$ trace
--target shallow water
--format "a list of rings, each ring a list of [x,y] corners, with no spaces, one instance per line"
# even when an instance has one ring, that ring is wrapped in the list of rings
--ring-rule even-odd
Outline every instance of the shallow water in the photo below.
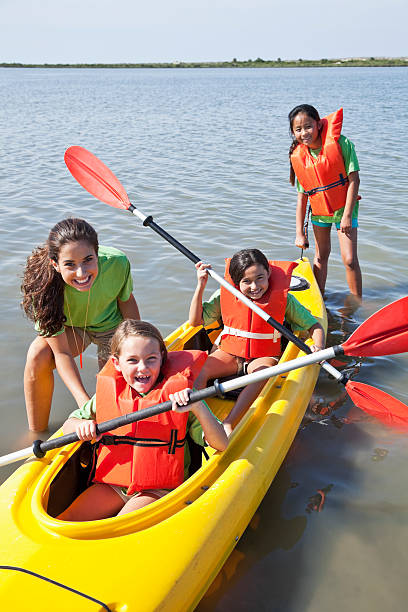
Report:
[[[123,248],[131,261],[136,297],[143,315],[166,333],[185,320],[196,277],[191,263],[129,215],[97,202],[74,181],[64,165],[63,154],[68,145],[79,144],[96,153],[119,177],[134,204],[221,273],[224,258],[240,248],[257,246],[272,259],[291,259],[300,255],[294,244],[296,193],[288,184],[287,151],[290,143],[286,115],[293,106],[304,101],[314,104],[324,115],[344,105],[344,132],[355,143],[361,169],[359,253],[364,285],[364,304],[354,315],[344,312],[347,289],[335,233],[325,300],[330,314],[330,344],[340,344],[362,321],[379,308],[408,293],[406,254],[408,230],[406,200],[408,185],[406,157],[403,152],[403,126],[407,125],[408,82],[404,68],[330,68],[326,69],[82,70],[0,69],[0,106],[2,145],[0,167],[0,327],[3,351],[0,448],[2,454],[27,446],[35,436],[27,433],[22,383],[25,354],[34,332],[20,310],[20,279],[25,259],[34,247],[45,240],[51,225],[67,216],[83,216],[97,228],[101,243]],[[408,591],[406,584],[408,479],[406,436],[388,430],[356,410],[341,387],[322,373],[315,393],[314,402],[277,477],[231,557],[198,609],[220,611],[258,609],[290,612],[345,609],[376,612],[404,609]],[[376,386],[408,403],[406,355],[352,361],[349,366],[360,370],[355,379]],[[50,429],[54,432],[74,406],[70,395],[57,379]],[[89,391],[95,389],[96,353],[90,348],[85,354],[83,378]],[[15,466],[2,468],[0,479],[4,480]],[[216,288],[210,279],[207,294]]]

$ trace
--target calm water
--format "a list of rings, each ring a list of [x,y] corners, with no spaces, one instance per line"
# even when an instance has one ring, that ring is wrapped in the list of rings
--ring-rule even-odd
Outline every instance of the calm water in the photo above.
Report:
[[[363,273],[365,304],[350,316],[342,310],[347,290],[335,234],[327,287],[331,344],[341,343],[371,312],[408,293],[407,266],[407,167],[403,134],[408,121],[408,72],[403,69],[328,69],[122,70],[51,70],[0,69],[1,160],[0,165],[0,325],[3,357],[0,446],[1,455],[28,445],[33,437],[27,433],[22,384],[25,354],[33,333],[19,306],[19,286],[24,260],[35,246],[45,240],[51,225],[67,216],[83,216],[97,228],[101,243],[123,248],[131,260],[136,296],[142,315],[167,333],[186,318],[196,276],[190,263],[134,218],[95,201],[70,177],[63,160],[64,149],[76,143],[88,148],[107,163],[124,184],[133,202],[221,273],[224,258],[240,248],[257,246],[274,259],[291,259],[300,255],[294,244],[296,193],[287,182],[288,111],[299,102],[313,103],[323,115],[344,106],[344,133],[354,140],[361,168],[359,255]],[[405,609],[408,590],[405,570],[407,559],[408,454],[406,436],[391,432],[357,412],[338,385],[321,374],[314,399],[314,409],[305,420],[276,479],[239,544],[198,610],[256,610],[299,612],[355,610],[376,612]],[[379,387],[408,404],[406,356],[365,359],[356,379]],[[54,431],[74,407],[72,398],[57,380],[50,430]],[[86,351],[84,378],[89,392],[95,388],[96,353]],[[11,472],[13,466],[1,469],[1,481]]]

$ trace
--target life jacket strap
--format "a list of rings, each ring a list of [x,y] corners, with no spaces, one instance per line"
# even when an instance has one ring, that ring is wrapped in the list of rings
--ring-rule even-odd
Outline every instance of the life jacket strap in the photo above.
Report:
[[[234,328],[227,326],[225,326],[220,336],[227,335],[242,337],[250,339],[254,339],[259,340],[271,339],[276,342],[281,337],[281,333],[276,330],[273,331],[273,333],[263,333],[251,332]]]
[[[158,447],[167,446],[169,447],[168,454],[174,454],[176,449],[182,447],[186,442],[186,437],[178,439],[178,429],[172,429],[169,442],[158,438],[139,438],[131,436],[118,436],[109,434],[102,436],[101,440],[93,446],[106,445],[104,446],[115,445],[121,445],[125,444],[142,447]]]
[[[334,182],[324,186],[319,186],[308,191],[305,191],[305,194],[310,197],[320,192],[328,191],[328,190],[339,186],[343,186],[347,184],[349,181],[348,176],[344,177],[340,172],[339,178],[338,180]]]

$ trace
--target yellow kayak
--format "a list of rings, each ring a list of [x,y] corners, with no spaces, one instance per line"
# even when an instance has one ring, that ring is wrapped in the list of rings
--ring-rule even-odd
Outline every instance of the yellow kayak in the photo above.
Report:
[[[163,498],[134,513],[108,519],[78,523],[63,522],[55,518],[72,500],[86,481],[89,469],[89,443],[76,443],[48,452],[44,458],[27,460],[0,488],[0,599],[2,610],[44,612],[100,611],[127,612],[162,610],[174,612],[193,610],[203,596],[239,540],[270,485],[292,442],[309,401],[319,372],[319,365],[309,365],[270,379],[259,396],[232,434],[228,448],[224,453],[213,452],[187,481]],[[299,262],[294,274],[307,280],[311,288],[296,291],[296,297],[327,327],[325,308],[308,261]],[[202,348],[201,341],[218,333],[190,327],[186,322],[165,340],[169,349]],[[233,399],[209,399],[210,408],[222,419],[233,407]],[[294,359],[303,353],[289,342],[280,362]]]

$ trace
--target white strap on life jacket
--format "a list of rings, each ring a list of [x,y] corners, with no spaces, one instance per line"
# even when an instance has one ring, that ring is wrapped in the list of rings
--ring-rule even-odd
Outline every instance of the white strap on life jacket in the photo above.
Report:
[[[227,335],[237,336],[246,338],[251,339],[257,339],[261,340],[266,339],[271,339],[276,342],[281,337],[281,333],[276,330],[273,331],[273,333],[256,333],[238,329],[229,327],[224,325],[224,328],[220,335],[220,336]]]

